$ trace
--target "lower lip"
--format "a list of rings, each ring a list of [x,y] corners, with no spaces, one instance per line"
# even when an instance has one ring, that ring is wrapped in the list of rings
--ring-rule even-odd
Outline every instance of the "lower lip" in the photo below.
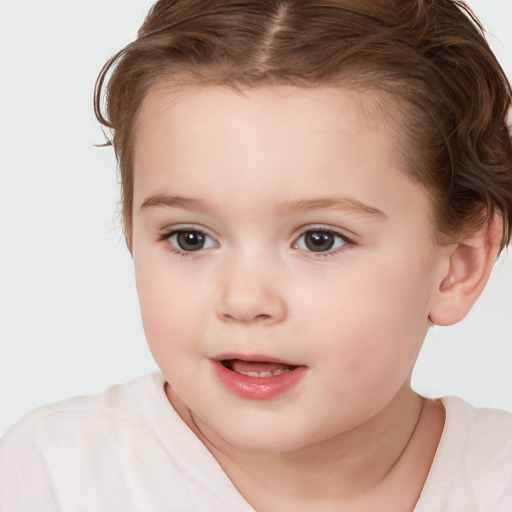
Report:
[[[228,369],[219,361],[212,361],[216,375],[224,386],[236,395],[245,398],[255,400],[269,400],[277,397],[285,393],[298,383],[305,375],[307,369],[302,365],[286,373],[279,375],[274,375],[267,377],[253,377],[235,372]]]

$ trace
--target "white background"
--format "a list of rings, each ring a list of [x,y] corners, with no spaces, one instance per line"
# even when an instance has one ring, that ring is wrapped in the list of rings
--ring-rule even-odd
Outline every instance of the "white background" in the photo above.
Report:
[[[24,413],[38,405],[73,395],[91,393],[156,368],[145,342],[137,304],[131,261],[115,214],[118,195],[116,167],[112,149],[93,146],[104,141],[92,110],[93,84],[104,61],[133,38],[151,2],[147,0],[0,0],[0,434]],[[484,295],[464,323],[448,328],[434,328],[427,339],[413,377],[416,390],[431,396],[457,394],[474,404],[512,409],[512,341],[510,319],[512,312],[512,257],[506,256],[498,264]],[[512,77],[512,0],[474,0],[469,2],[492,34],[491,43],[508,73]]]

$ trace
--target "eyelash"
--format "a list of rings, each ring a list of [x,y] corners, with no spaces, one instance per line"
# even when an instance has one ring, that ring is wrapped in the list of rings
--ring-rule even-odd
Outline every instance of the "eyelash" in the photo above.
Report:
[[[292,247],[298,249],[311,255],[316,259],[326,259],[330,257],[335,256],[344,251],[349,247],[354,245],[354,242],[345,235],[329,227],[310,225],[303,230],[293,243]],[[321,233],[333,236],[343,242],[342,246],[323,252],[310,251],[297,247],[300,239],[309,233]],[[196,233],[212,239],[214,239],[200,228],[188,227],[175,228],[165,231],[159,236],[158,240],[165,243],[165,249],[171,253],[183,257],[198,256],[202,253],[204,249],[199,249],[195,251],[191,251],[181,250],[176,247],[170,242],[170,238],[181,233]]]
[[[328,258],[336,256],[345,251],[355,243],[352,240],[342,233],[329,227],[318,225],[310,225],[305,229],[304,229],[293,244],[293,247],[302,250],[312,257],[316,259],[324,260]],[[323,252],[316,252],[314,251],[301,249],[297,246],[300,239],[309,233],[320,233],[330,235],[342,241],[344,243],[339,247]]]
[[[170,242],[170,238],[181,233],[196,233],[204,236],[209,238],[213,240],[213,238],[206,233],[203,229],[192,227],[182,227],[170,229],[164,232],[159,236],[159,241],[165,242],[164,248],[169,252],[176,255],[180,256],[182,258],[193,256],[198,256],[203,252],[203,248],[196,251],[189,251],[181,250],[176,247]]]

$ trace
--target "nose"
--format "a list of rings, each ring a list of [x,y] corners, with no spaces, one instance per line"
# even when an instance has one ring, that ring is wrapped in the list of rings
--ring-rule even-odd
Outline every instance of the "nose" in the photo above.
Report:
[[[276,268],[271,265],[264,265],[254,257],[246,260],[240,260],[227,262],[220,278],[219,294],[215,305],[216,316],[224,322],[247,324],[260,324],[269,325],[281,322],[286,316],[286,305]]]

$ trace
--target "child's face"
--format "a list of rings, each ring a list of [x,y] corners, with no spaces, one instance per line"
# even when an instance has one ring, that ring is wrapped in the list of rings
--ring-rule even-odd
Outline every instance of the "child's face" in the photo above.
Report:
[[[241,94],[224,88],[190,88],[178,93],[153,89],[142,107],[135,144],[135,183],[133,249],[138,290],[147,339],[155,358],[179,400],[187,405],[201,428],[247,451],[288,451],[336,436],[356,427],[410,394],[409,377],[428,327],[429,309],[445,268],[439,247],[434,243],[427,194],[408,179],[393,147],[394,141],[378,114],[363,114],[359,104],[367,99],[362,95],[331,89],[306,90],[289,87],[266,87]]]

